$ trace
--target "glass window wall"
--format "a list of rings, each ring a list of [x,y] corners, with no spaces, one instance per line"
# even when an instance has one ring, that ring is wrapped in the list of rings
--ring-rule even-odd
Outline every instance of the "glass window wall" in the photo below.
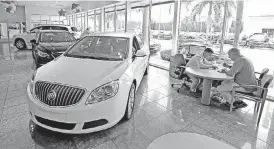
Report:
[[[95,32],[99,32],[100,26],[99,28],[100,22],[101,21],[100,18],[101,11],[100,10],[96,10],[95,13],[95,15],[96,19],[95,17],[96,21]]]
[[[170,57],[172,46],[172,28],[173,24],[174,8],[174,3],[162,3],[164,4],[159,4],[155,5],[155,3],[152,7],[151,18],[151,31],[150,36],[151,34],[150,45],[150,52],[151,56],[150,60],[150,64],[155,66],[164,68],[165,69],[169,69],[170,62]]]
[[[113,32],[114,30],[114,7],[110,7],[112,8],[106,8],[105,11],[105,18],[104,16],[105,20],[105,31],[109,32]]]
[[[94,11],[89,11],[88,14],[88,27],[89,27],[91,32],[95,32],[94,21],[95,21],[94,16]]]

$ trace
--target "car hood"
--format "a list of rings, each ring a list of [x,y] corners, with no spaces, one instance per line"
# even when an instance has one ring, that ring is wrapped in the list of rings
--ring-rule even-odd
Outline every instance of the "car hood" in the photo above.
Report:
[[[17,33],[19,34],[15,34],[14,37],[19,36],[24,36],[29,34],[27,33]]]
[[[128,66],[128,61],[107,61],[91,59],[84,59],[61,56],[60,57],[39,68],[36,75],[35,80],[59,83],[84,88],[90,91],[100,86],[113,80],[119,79],[126,70]]]
[[[40,43],[40,47],[41,46],[46,49],[53,52],[60,52],[65,51],[75,42],[59,42],[57,43]]]

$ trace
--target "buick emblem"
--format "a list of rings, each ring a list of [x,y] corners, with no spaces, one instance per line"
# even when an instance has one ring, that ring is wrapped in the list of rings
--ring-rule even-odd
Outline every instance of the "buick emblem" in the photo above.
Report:
[[[53,90],[52,90],[48,92],[47,96],[47,100],[52,101],[54,101],[56,97],[57,96],[55,91]]]

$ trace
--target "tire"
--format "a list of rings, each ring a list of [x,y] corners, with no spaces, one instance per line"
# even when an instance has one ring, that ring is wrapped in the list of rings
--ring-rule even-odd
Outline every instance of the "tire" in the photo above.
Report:
[[[26,48],[26,44],[24,40],[22,39],[16,39],[15,44],[15,45],[17,49],[21,50]]]
[[[131,85],[131,86],[128,97],[128,100],[125,113],[124,118],[126,120],[128,120],[132,117],[134,108],[135,97],[136,87],[134,83]]]

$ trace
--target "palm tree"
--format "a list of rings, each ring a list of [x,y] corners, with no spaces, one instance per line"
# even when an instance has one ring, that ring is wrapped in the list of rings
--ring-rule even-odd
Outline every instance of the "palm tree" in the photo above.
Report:
[[[214,12],[214,21],[218,23],[218,24],[222,21],[221,17],[222,11],[222,7],[224,10],[225,6],[225,1],[227,2],[227,14],[225,14],[229,20],[232,16],[233,9],[236,9],[236,5],[234,0],[218,0],[219,1],[213,0],[209,0],[207,1],[202,1],[196,4],[193,9],[192,12],[192,16],[195,21],[196,17],[196,16],[201,14],[204,9],[208,6],[209,6],[208,14],[207,17],[209,18],[206,20],[210,22],[207,22],[207,33],[211,32],[212,22],[212,15]],[[228,22],[227,20],[226,24]]]

